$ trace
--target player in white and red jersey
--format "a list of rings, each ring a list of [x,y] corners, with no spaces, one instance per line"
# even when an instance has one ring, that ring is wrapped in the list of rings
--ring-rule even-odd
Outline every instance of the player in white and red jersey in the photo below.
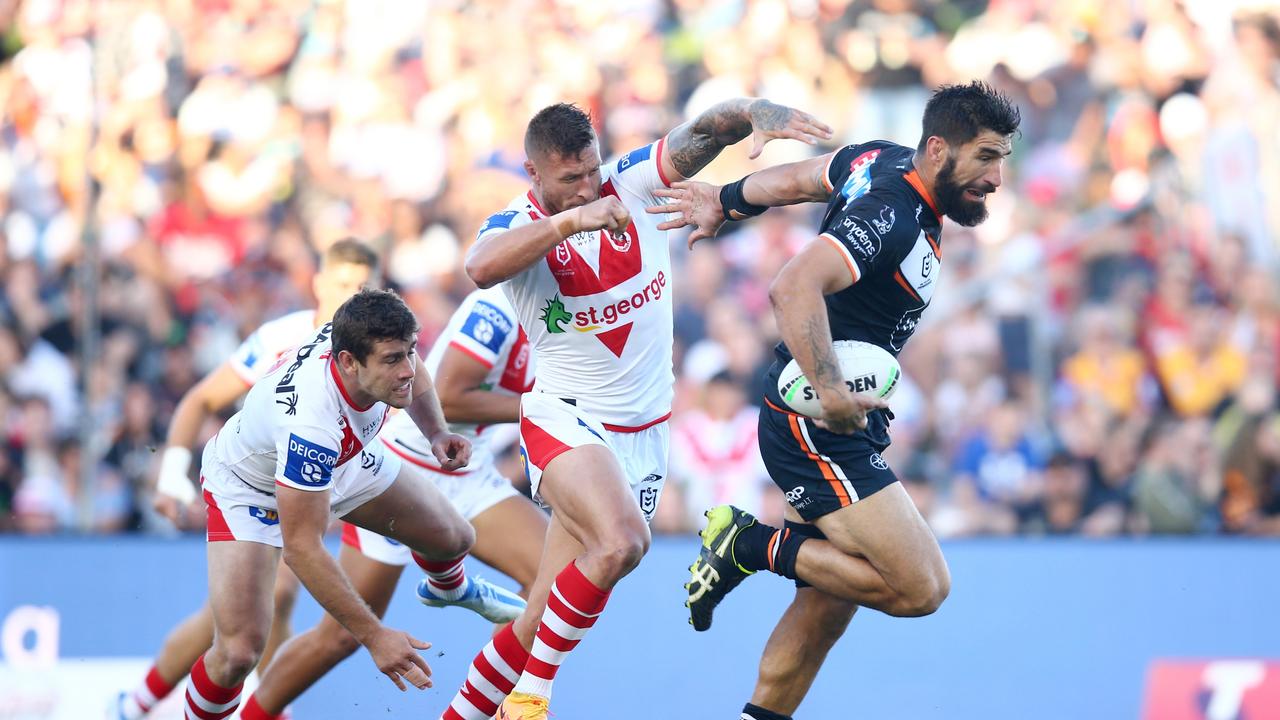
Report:
[[[465,261],[468,274],[482,288],[502,283],[538,358],[534,390],[521,399],[521,441],[532,490],[553,512],[542,565],[527,611],[475,658],[470,677],[489,677],[484,693],[468,684],[455,698],[445,718],[484,717],[489,705],[501,701],[497,717],[510,720],[546,717],[552,681],[560,664],[602,612],[611,588],[637,565],[650,541],[646,519],[653,515],[666,473],[669,410],[673,392],[671,274],[667,235],[643,209],[662,202],[653,191],[696,173],[724,147],[756,133],[755,154],[770,138],[826,138],[830,131],[808,115],[761,100],[734,100],[719,104],[655,143],[631,151],[617,161],[603,165],[590,118],[574,105],[558,104],[540,111],[526,128],[525,147],[532,189],[486,221]]]
[[[392,408],[406,409],[444,470],[455,470],[468,464],[470,442],[449,431],[429,377],[415,351],[418,323],[408,308],[393,292],[364,289],[345,302],[311,340],[285,357],[249,391],[242,408],[206,446],[201,467],[203,496],[208,507],[209,596],[215,622],[214,645],[192,665],[186,696],[187,717],[222,720],[238,709],[243,681],[258,661],[269,629],[275,570],[281,555],[318,603],[368,649],[376,666],[404,691],[406,681],[418,688],[430,686],[430,669],[417,651],[430,646],[405,633],[387,628],[358,595],[322,542],[333,516],[401,542],[428,561],[461,560],[474,542],[474,531],[431,482],[417,472],[402,472],[400,459],[374,440]]]
[[[246,338],[231,357],[182,396],[173,413],[163,451],[153,503],[156,510],[179,526],[186,526],[190,508],[199,507],[202,516],[204,506],[190,477],[191,451],[202,426],[209,417],[234,404],[274,365],[280,356],[304,342],[343,302],[371,281],[378,265],[376,253],[355,239],[346,239],[333,243],[322,256],[319,270],[313,278],[312,287],[318,306],[313,310],[300,310],[265,323]],[[171,692],[197,659],[213,642],[213,618],[208,603],[176,625],[166,638],[151,668],[137,687],[114,698],[107,715],[110,720],[137,720]],[[290,634],[289,623],[297,591],[297,580],[283,563],[277,577],[272,630],[261,663],[265,666]]]
[[[416,468],[428,475],[476,530],[476,541],[471,554],[516,580],[527,590],[536,574],[547,525],[546,515],[518,493],[497,468],[488,442],[494,423],[512,423],[518,418],[519,396],[531,387],[534,364],[526,338],[507,299],[498,288],[473,292],[460,305],[425,360],[452,431],[472,441],[472,460],[465,470],[446,470],[435,458],[428,443],[406,412],[393,416],[378,438],[385,450],[399,457],[407,468]],[[325,615],[314,628],[297,636],[283,647],[242,710],[241,720],[275,720],[288,704],[359,647],[352,636],[330,616]],[[375,614],[384,614],[410,553],[405,547],[354,525],[345,525],[340,560],[352,556],[360,559],[359,565],[342,560],[343,567]],[[443,605],[438,592],[425,580],[418,585],[418,598],[427,605]],[[481,581],[474,579],[485,592],[493,592]]]

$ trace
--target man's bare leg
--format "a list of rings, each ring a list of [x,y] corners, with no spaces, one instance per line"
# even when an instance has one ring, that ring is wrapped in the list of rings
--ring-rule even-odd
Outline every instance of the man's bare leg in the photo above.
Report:
[[[247,702],[242,716],[248,720],[279,715],[285,708],[338,664],[355,652],[361,646],[349,632],[326,613],[315,627],[298,635],[283,645],[272,664],[263,666],[265,670],[257,689]],[[344,543],[339,552],[339,564],[357,592],[379,618],[384,616],[403,570],[402,566],[383,563],[365,556],[356,549]]]

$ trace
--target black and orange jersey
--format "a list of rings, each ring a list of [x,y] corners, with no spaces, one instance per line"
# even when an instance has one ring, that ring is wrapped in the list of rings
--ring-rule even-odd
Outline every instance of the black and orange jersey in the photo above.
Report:
[[[941,214],[913,167],[914,149],[883,141],[845,146],[834,154],[824,175],[831,195],[821,226],[819,242],[828,242],[840,252],[854,284],[825,298],[833,340],[859,340],[880,346],[896,356],[914,332],[939,280],[941,260]],[[776,374],[793,356],[781,342],[776,349],[778,360],[771,374],[767,397],[776,404]],[[873,434],[882,434],[887,428],[868,427]]]

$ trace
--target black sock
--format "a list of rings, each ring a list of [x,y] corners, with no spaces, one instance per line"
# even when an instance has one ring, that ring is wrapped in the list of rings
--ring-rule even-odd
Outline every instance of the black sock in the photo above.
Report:
[[[791,716],[781,714],[747,703],[744,707],[740,720],[792,720]]]
[[[786,529],[783,530],[759,522],[741,531],[734,542],[734,559],[743,568],[750,571],[768,570],[790,579],[796,579],[795,566],[800,545],[809,538]]]

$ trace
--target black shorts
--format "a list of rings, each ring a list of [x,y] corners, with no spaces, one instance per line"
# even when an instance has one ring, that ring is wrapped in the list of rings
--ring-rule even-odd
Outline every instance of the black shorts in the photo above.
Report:
[[[880,454],[888,445],[873,442],[864,431],[845,436],[818,428],[811,419],[781,410],[767,400],[759,415],[759,441],[762,458],[767,470],[790,504],[807,523],[864,498],[897,481],[897,477]]]

